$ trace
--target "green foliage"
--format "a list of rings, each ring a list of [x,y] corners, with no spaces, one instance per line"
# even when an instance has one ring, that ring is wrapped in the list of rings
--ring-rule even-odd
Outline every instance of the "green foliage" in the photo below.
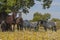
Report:
[[[37,12],[35,13],[34,14],[33,21],[37,21],[41,19],[42,19],[42,14]]]
[[[43,16],[43,20],[47,20],[51,18],[51,15],[49,13],[45,13]]]
[[[44,9],[49,8],[50,8],[52,1],[53,0],[43,0],[43,7]]]
[[[60,21],[60,19],[56,18],[52,18],[51,21],[57,22],[55,21]]]
[[[24,13],[27,13],[28,12],[28,8],[32,7],[35,3],[34,3],[34,0],[0,0],[1,3],[0,3],[0,11],[3,11],[4,9],[3,8],[5,8],[5,10],[7,10],[7,8],[12,11],[13,10],[13,11],[18,11],[20,9],[21,10],[21,8]],[[52,0],[43,0],[43,7],[45,9],[45,8],[49,8],[52,2]],[[42,0],[37,0],[37,1],[42,1]],[[47,6],[47,7],[46,7]],[[6,7],[6,8],[5,7]],[[3,9],[3,10],[2,9]]]
[[[23,13],[29,13],[29,9],[35,4],[35,0],[0,0],[0,13],[4,12],[7,13],[12,12],[16,13],[20,11],[18,10],[22,10]],[[51,0],[42,0],[44,1],[40,0],[36,0],[38,1],[42,1],[43,3],[43,7],[44,9],[49,8],[52,2]],[[36,18],[39,19],[37,16]],[[35,18],[33,19],[36,20]],[[40,16],[39,15],[39,17],[40,17]]]
[[[33,21],[43,20],[47,20],[51,18],[51,15],[48,13],[42,14],[37,12],[35,13],[34,14]]]

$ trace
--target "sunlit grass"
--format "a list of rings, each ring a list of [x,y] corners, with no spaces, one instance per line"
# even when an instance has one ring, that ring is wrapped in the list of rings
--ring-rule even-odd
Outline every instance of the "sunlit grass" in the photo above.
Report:
[[[0,32],[0,39],[3,40],[60,40],[60,30],[59,30],[56,32],[53,31],[53,32],[50,30],[49,30],[46,32],[43,30],[37,32],[33,31],[29,31],[25,30],[27,31],[21,31],[9,32]]]

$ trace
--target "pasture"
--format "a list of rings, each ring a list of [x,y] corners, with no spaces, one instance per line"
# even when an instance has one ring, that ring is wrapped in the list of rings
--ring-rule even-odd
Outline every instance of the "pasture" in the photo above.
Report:
[[[60,24],[59,26],[60,22],[58,22],[57,25],[57,32],[53,31],[48,29],[46,32],[42,26],[41,28],[40,26],[39,31],[32,31],[34,30],[30,31],[27,29],[28,30],[19,31],[15,30],[14,32],[8,32],[10,31],[6,32],[0,32],[0,40],[60,40]]]
[[[25,30],[21,31],[9,32],[0,32],[0,40],[60,40],[60,29],[57,30],[57,32],[49,30],[46,32],[45,32],[42,27],[39,31],[35,32],[36,31],[31,31]]]

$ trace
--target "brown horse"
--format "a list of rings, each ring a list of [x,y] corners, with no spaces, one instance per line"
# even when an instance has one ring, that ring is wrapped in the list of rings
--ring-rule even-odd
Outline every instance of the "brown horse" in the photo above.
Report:
[[[1,29],[2,27],[2,31],[10,30],[14,31],[15,29],[15,24],[17,24],[17,28],[18,30],[21,29],[22,31],[23,27],[23,21],[22,17],[15,18],[16,16],[16,14],[14,13],[11,15],[7,15],[6,19],[3,21],[6,21],[2,24]],[[13,25],[13,27],[10,26]]]
[[[12,26],[13,20],[12,15],[8,15],[4,21],[5,22],[1,24],[2,31],[9,31],[7,30],[11,31],[12,29],[11,24]]]
[[[20,19],[19,17],[16,19],[17,27],[18,30],[23,30],[23,18],[21,17]]]
[[[17,27],[17,30],[23,30],[23,19],[24,18],[20,17],[15,18],[16,14],[12,14],[14,15],[8,15],[6,19],[6,23],[9,25],[10,25],[10,29],[14,31],[14,29],[15,31]],[[12,28],[11,26],[12,24],[13,26]],[[14,25],[18,24],[17,25],[17,26]]]

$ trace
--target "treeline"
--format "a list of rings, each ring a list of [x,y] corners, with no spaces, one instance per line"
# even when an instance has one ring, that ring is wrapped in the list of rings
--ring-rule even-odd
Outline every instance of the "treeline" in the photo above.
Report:
[[[51,14],[50,13],[46,13],[42,14],[44,13],[35,12],[33,16],[33,19],[29,21],[33,21],[44,20],[49,20],[50,18],[50,21],[55,21],[53,22],[60,21],[60,19],[56,18],[52,18],[51,20]]]

